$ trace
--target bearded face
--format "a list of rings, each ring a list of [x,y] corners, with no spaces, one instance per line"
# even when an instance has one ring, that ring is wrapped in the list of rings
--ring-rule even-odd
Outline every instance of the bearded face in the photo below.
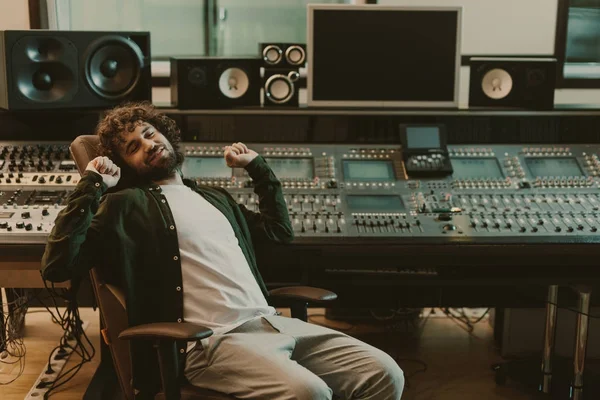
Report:
[[[168,139],[153,126],[148,123],[140,123],[132,132],[128,132],[122,135],[123,141],[119,149],[119,155],[136,176],[144,180],[158,181],[171,177],[180,165],[183,158],[182,154],[177,153]]]

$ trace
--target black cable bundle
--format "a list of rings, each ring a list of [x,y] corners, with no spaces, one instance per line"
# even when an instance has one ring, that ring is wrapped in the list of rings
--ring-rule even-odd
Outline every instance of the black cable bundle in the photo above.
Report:
[[[471,335],[474,329],[474,325],[482,321],[486,317],[490,310],[488,307],[483,314],[479,318],[473,319],[469,318],[466,314],[463,307],[457,310],[450,308],[442,308],[443,313],[452,320],[456,322],[459,326],[465,330]],[[458,311],[458,315],[454,313]]]
[[[63,289],[61,294],[54,287],[50,288],[46,284],[46,289],[50,292],[54,311],[44,305],[47,311],[52,315],[53,321],[59,324],[65,332],[60,340],[60,344],[50,352],[46,374],[50,375],[55,372],[52,369],[52,360],[58,360],[69,355],[68,349],[81,358],[81,361],[65,372],[62,372],[52,381],[41,382],[37,388],[50,388],[44,395],[44,399],[48,399],[51,393],[71,380],[77,374],[84,364],[91,361],[95,354],[95,349],[83,328],[83,324],[80,317],[76,296],[79,285],[79,281],[72,280],[70,289]],[[63,299],[66,304],[66,310],[61,315],[56,302],[57,297]]]
[[[14,378],[6,382],[0,382],[0,385],[6,385],[12,383],[21,376],[24,370],[25,364],[26,347],[23,341],[23,334],[22,330],[26,313],[31,299],[29,296],[30,292],[26,290],[10,289],[6,289],[6,303],[3,307],[3,299],[0,297],[0,365],[10,365],[19,364],[19,370]],[[8,314],[4,312],[3,308],[8,310]]]

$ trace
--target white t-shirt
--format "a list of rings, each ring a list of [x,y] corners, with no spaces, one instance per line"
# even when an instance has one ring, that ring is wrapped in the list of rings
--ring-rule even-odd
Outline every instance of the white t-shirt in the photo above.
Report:
[[[243,253],[230,223],[221,212],[200,195],[185,185],[162,185],[161,187],[170,207],[177,228],[182,274],[184,317],[185,321],[203,325],[213,330],[215,335],[225,333],[250,320],[265,315],[274,315],[276,311],[273,307],[269,306],[253,274]],[[194,347],[195,342],[189,342],[188,351]]]

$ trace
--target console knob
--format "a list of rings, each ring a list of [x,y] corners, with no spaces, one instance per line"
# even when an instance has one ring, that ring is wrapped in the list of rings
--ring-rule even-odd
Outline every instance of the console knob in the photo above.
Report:
[[[452,224],[447,224],[443,226],[443,230],[446,231],[451,231],[456,230],[456,226]]]

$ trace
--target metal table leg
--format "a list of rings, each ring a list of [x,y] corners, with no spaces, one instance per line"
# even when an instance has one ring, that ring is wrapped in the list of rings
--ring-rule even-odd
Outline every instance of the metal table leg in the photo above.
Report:
[[[591,288],[576,288],[578,295],[578,309],[576,335],[574,354],[574,373],[570,391],[571,397],[574,400],[583,400],[583,377],[587,343],[588,336],[589,316],[590,308]]]
[[[541,369],[542,371],[542,380],[540,384],[539,390],[544,393],[549,394],[551,389],[552,373],[552,355],[554,350],[557,313],[557,307],[558,285],[549,285],[546,308],[546,318]]]

